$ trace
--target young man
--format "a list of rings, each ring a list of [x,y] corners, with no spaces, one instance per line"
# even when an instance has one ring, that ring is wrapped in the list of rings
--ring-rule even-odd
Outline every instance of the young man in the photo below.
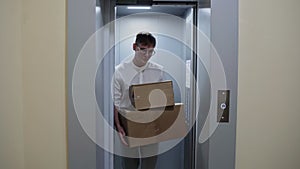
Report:
[[[156,44],[156,39],[148,32],[141,32],[136,35],[136,39],[133,45],[133,50],[135,51],[134,58],[127,62],[122,63],[117,66],[115,71],[113,88],[114,106],[114,119],[116,128],[119,133],[120,139],[123,144],[123,149],[128,152],[138,157],[144,155],[148,151],[157,152],[158,148],[157,144],[148,145],[135,148],[131,148],[125,147],[128,145],[125,139],[126,133],[123,127],[120,122],[118,112],[122,109],[134,109],[130,101],[129,94],[129,86],[133,84],[138,84],[156,82],[163,80],[163,75],[162,66],[148,60],[156,53],[154,49]],[[157,161],[157,156],[151,156],[153,157],[141,158],[135,158],[123,157],[122,165],[124,169],[137,169],[141,164],[141,169],[154,169]]]

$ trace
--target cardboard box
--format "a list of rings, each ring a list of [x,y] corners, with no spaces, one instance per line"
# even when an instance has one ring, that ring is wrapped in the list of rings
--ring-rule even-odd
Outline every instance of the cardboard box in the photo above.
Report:
[[[187,125],[185,120],[184,105],[181,103],[176,103],[175,106],[171,106],[166,108],[167,109],[161,108],[157,108],[144,111],[135,111],[123,110],[120,114],[120,119],[123,126],[126,132],[127,136],[127,140],[129,147],[133,147],[151,144],[178,138],[183,138],[187,133]]]
[[[173,86],[172,81],[166,81],[162,82],[150,83],[143,84],[139,84],[130,86],[129,90],[129,94],[132,105],[138,110],[140,110],[159,107],[172,106],[174,105],[174,97]]]

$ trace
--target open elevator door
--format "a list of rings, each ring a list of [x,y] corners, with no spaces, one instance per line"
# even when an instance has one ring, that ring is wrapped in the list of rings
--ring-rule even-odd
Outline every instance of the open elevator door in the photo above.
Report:
[[[196,168],[196,128],[194,122],[197,122],[196,117],[197,93],[196,89],[197,73],[197,38],[198,2],[192,1],[142,1],[133,3],[129,1],[120,0],[116,2],[115,12],[115,20],[120,20],[120,22],[115,22],[115,56],[115,65],[117,65],[129,57],[131,51],[126,51],[126,44],[128,49],[130,49],[134,39],[133,35],[141,31],[148,31],[154,34],[157,38],[157,42],[158,54],[164,54],[173,53],[170,55],[178,55],[185,67],[180,71],[185,72],[180,78],[179,82],[176,83],[177,87],[174,92],[177,90],[183,91],[174,99],[185,103],[185,107],[186,121],[188,121],[190,131],[184,139],[176,146],[167,152],[162,154],[158,158],[157,169],[168,168],[175,168],[169,165],[163,164],[163,161],[169,161],[168,158],[176,159],[173,154],[181,153],[181,165],[177,165],[178,169],[184,168],[187,169],[192,169]],[[174,20],[174,16],[180,17],[179,11],[187,10],[181,16],[187,25],[184,29],[176,27],[176,23],[166,24],[165,30],[169,30],[171,33],[160,32],[161,29],[157,28],[164,26],[163,21]],[[150,7],[151,10],[146,11],[137,10],[133,12],[128,11],[127,6],[134,7],[141,6],[146,7]],[[120,168],[120,156],[115,155],[114,160],[114,168]],[[134,32],[128,34],[127,25],[131,23],[135,24],[135,30],[130,30]],[[173,64],[173,66],[163,65],[171,71],[175,69],[180,69]],[[176,33],[175,29],[181,29],[183,36],[181,37]],[[144,17],[144,20],[129,20],[138,16],[139,19]],[[159,58],[153,58],[155,62],[161,63]],[[171,73],[169,73],[171,79],[174,80]],[[147,19],[151,18],[147,25]],[[123,21],[122,17],[126,18]],[[152,24],[156,22],[159,24]],[[142,26],[144,24],[147,26]]]

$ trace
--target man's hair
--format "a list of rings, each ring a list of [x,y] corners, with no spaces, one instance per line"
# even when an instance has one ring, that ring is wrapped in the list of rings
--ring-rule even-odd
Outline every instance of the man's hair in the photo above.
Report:
[[[151,33],[147,32],[141,32],[137,34],[136,37],[135,43],[139,45],[139,44],[144,45],[153,45],[154,48],[156,44],[156,40],[155,38]]]

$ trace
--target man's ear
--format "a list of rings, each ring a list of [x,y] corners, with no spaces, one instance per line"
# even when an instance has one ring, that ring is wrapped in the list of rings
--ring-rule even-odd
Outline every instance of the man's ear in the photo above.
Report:
[[[137,44],[135,43],[133,43],[133,50],[136,51]]]

